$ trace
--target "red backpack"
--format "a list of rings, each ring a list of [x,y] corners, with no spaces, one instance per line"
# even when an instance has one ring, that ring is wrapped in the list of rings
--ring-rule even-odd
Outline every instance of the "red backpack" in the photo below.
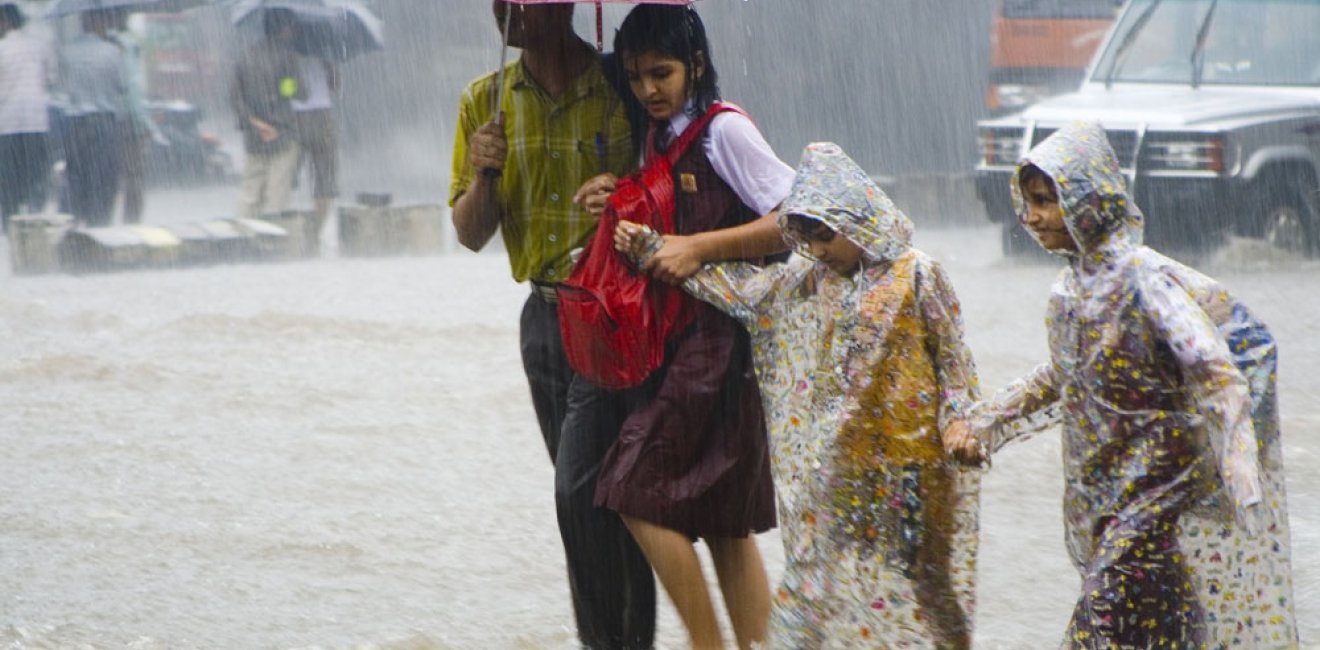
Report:
[[[625,256],[614,249],[612,234],[621,219],[647,225],[660,234],[674,234],[675,190],[673,166],[718,112],[745,112],[730,103],[716,102],[699,118],[693,121],[663,154],[652,156],[641,170],[619,180],[592,238],[574,265],[569,277],[558,287],[560,331],[568,361],[574,370],[600,387],[617,390],[638,385],[663,364],[666,340],[686,327],[695,315],[691,300],[680,290],[632,269]]]

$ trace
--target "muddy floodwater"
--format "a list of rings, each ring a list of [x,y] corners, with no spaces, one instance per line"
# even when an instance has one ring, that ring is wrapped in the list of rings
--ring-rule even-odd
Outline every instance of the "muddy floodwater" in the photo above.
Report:
[[[0,649],[550,649],[572,647],[571,613],[552,501],[551,469],[534,422],[519,361],[516,322],[527,289],[511,282],[502,253],[455,253],[415,258],[343,259],[331,244],[319,260],[100,275],[15,278],[0,270],[0,581]],[[1065,556],[1060,517],[1061,482],[1057,438],[1044,436],[1004,451],[985,481],[976,648],[1029,650],[1056,646],[1079,583]],[[1259,260],[1259,250],[1246,241],[1205,265],[1266,319],[1279,340],[1281,398],[1293,541],[1297,612],[1306,648],[1320,645],[1320,363],[1320,263]],[[969,338],[987,391],[1028,370],[1046,354],[1042,313],[1054,269],[1048,264],[1009,264],[1000,258],[994,227],[921,230],[916,243],[944,263],[964,304]],[[659,646],[680,649],[686,640],[671,606],[662,599]],[[772,532],[759,538],[774,579],[783,567],[778,536]]]

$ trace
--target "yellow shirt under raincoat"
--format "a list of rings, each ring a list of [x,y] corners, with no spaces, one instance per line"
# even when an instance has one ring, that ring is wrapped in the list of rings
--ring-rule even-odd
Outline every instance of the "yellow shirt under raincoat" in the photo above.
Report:
[[[850,279],[809,258],[804,245],[787,262],[763,267],[737,262],[709,265],[685,283],[684,289],[736,317],[751,333],[771,445],[771,460],[786,562],[771,614],[769,648],[970,648],[979,511],[979,472],[958,467],[944,452],[940,432],[977,398],[977,379],[971,355],[963,340],[959,303],[940,265],[910,246],[912,223],[838,146],[823,142],[806,148],[791,193],[779,210],[815,218],[864,249],[862,267]]]

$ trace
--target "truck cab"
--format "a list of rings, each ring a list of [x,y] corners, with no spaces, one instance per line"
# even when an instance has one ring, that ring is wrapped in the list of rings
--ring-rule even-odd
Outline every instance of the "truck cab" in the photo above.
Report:
[[[980,158],[976,170],[977,191],[991,219],[1003,224],[1002,246],[1008,255],[1036,246],[1016,222],[1009,196],[1009,180],[1017,162],[1030,148],[1063,125],[1076,120],[1096,120],[1105,128],[1136,202],[1146,214],[1147,242],[1172,249],[1204,250],[1219,244],[1228,233],[1263,238],[1278,247],[1308,255],[1320,254],[1317,194],[1320,190],[1320,44],[1320,0],[1131,0],[1119,15],[1077,91],[1047,99],[1013,115],[979,121]]]
[[[986,107],[991,115],[1001,115],[1021,110],[1046,97],[1075,90],[1083,78],[1088,64],[1107,33],[1121,4],[1121,0],[999,0],[991,32],[990,70]]]

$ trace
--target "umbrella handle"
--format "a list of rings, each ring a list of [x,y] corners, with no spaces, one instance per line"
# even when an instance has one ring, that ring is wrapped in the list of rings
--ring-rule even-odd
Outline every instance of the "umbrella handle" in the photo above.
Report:
[[[603,52],[603,0],[596,0],[596,11],[595,15],[596,21],[596,46],[598,52]]]
[[[495,168],[485,168],[481,170],[483,176],[489,179],[499,179],[502,175],[502,170]],[[505,115],[503,111],[498,111],[494,119],[495,124],[502,127],[504,125]]]
[[[506,10],[501,31],[501,48],[499,64],[496,72],[495,87],[491,99],[491,111],[497,115],[497,119],[503,119],[499,117],[501,96],[503,91],[504,75],[504,70],[507,60],[509,27],[511,20],[512,7],[506,5]]]

